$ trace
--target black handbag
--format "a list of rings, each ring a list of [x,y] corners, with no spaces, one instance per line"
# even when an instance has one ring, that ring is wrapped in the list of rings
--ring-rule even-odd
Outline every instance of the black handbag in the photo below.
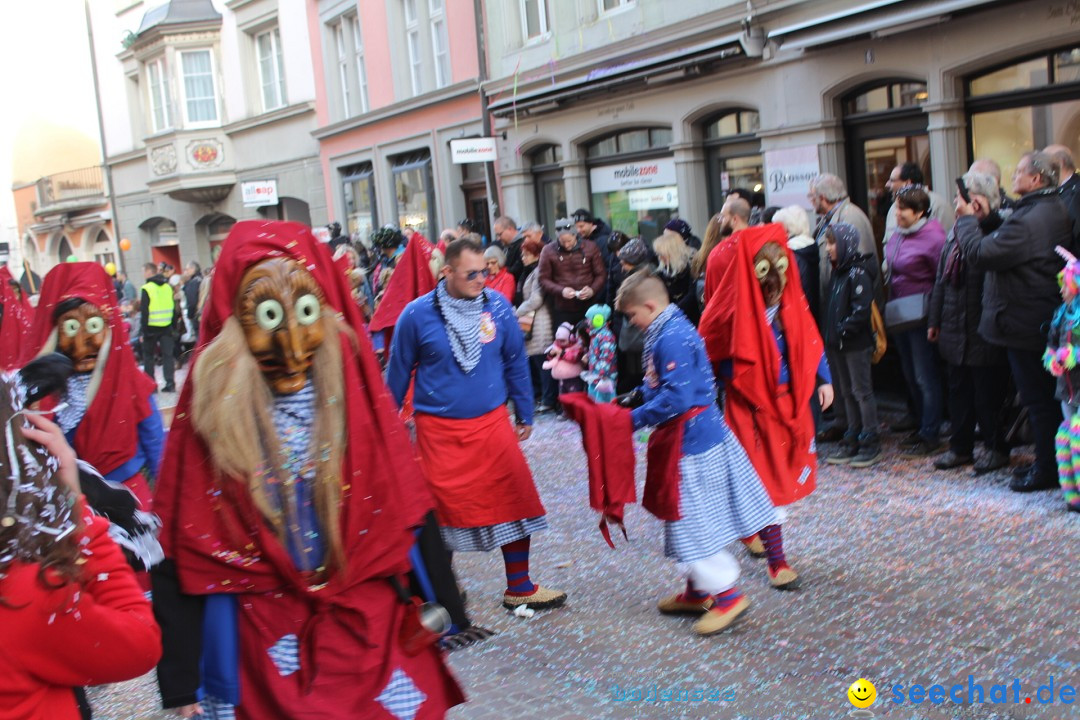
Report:
[[[892,300],[886,303],[884,317],[886,329],[892,333],[904,332],[915,328],[927,322],[929,307],[929,295],[925,293],[920,293]]]

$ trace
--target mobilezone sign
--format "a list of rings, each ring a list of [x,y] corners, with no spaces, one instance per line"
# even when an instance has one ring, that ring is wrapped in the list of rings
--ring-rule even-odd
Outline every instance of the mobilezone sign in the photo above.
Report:
[[[675,164],[673,158],[661,158],[659,159],[592,168],[590,172],[590,180],[592,192],[599,193],[646,188],[652,188],[676,185]]]

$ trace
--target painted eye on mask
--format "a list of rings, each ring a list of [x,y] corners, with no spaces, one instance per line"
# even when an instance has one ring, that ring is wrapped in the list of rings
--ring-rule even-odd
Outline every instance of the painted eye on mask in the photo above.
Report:
[[[784,274],[788,271],[789,263],[787,257],[781,257],[776,261],[775,266],[777,270],[780,274]]]
[[[261,302],[256,306],[255,315],[257,324],[265,331],[272,331],[278,328],[282,324],[284,317],[284,311],[280,301],[269,299]]]
[[[75,337],[79,331],[80,323],[77,319],[69,318],[63,322],[62,329],[64,333],[67,337]]]
[[[766,259],[762,259],[757,262],[755,266],[756,277],[760,280],[764,279],[770,270],[770,262]]]
[[[302,325],[308,326],[313,324],[319,319],[321,312],[321,306],[317,297],[313,294],[308,293],[302,296],[296,301],[295,309],[298,322]]]
[[[91,334],[99,334],[105,329],[105,319],[99,316],[95,316],[87,319],[85,325],[86,331]]]

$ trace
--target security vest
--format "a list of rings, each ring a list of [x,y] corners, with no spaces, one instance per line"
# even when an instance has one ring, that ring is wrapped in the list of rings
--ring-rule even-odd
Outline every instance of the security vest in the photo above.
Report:
[[[175,306],[173,289],[169,284],[160,285],[152,282],[148,282],[140,289],[146,292],[149,299],[148,318],[148,326],[153,327],[167,327],[172,324]]]

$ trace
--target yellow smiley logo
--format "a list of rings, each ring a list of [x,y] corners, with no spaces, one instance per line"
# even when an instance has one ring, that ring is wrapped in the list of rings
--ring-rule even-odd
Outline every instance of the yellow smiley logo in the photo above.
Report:
[[[868,708],[875,702],[877,694],[875,686],[870,681],[860,678],[849,687],[847,692],[848,698],[852,705],[857,708],[862,709]]]

